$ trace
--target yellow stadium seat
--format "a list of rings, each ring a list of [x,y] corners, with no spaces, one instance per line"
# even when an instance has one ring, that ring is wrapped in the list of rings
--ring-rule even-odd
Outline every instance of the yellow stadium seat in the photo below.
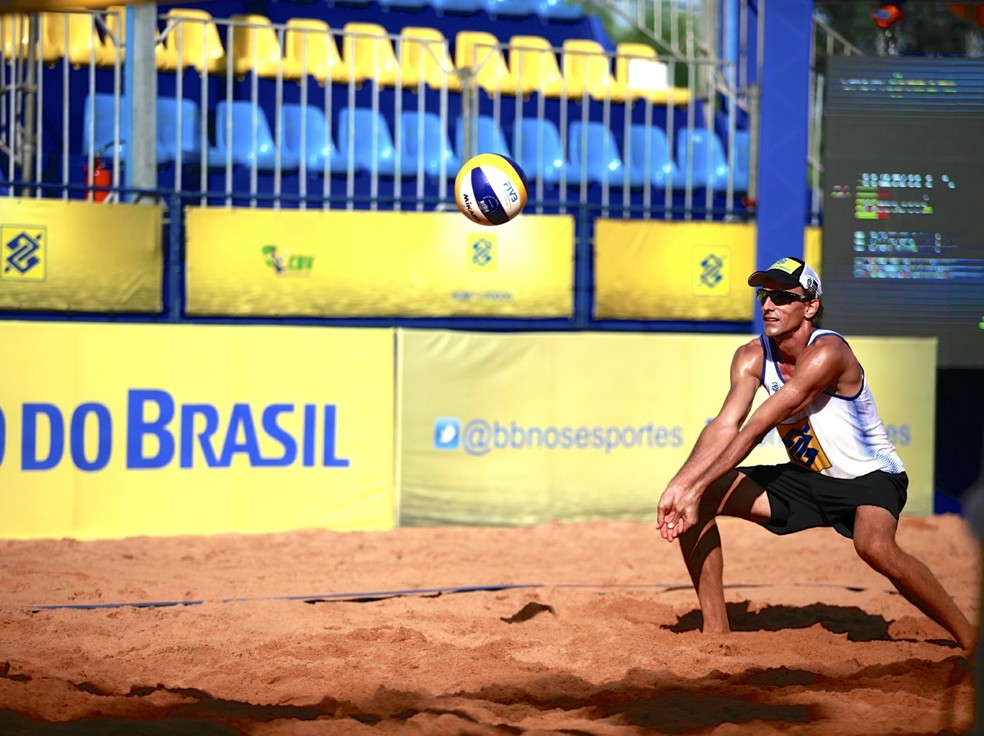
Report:
[[[269,18],[256,14],[231,15],[232,29],[231,55],[234,72],[238,77],[243,77],[252,72],[261,77],[277,77],[282,65],[283,57],[277,32],[273,27]]]
[[[431,88],[440,90],[445,84],[449,91],[460,91],[461,85],[460,78],[450,56],[447,40],[441,31],[435,28],[428,27],[406,26],[401,31],[399,45],[399,54],[403,85],[412,88],[418,87],[422,82]]]
[[[350,76],[358,84],[370,79],[380,86],[396,86],[399,67],[391,39],[383,26],[373,23],[349,22],[343,26],[342,58]]]
[[[117,54],[121,63],[125,60],[125,17],[126,7],[122,5],[106,7],[103,17],[103,21],[105,29],[104,42],[104,64],[110,66],[114,64]],[[156,30],[156,39],[157,45],[154,50],[159,52],[160,46],[160,33]]]
[[[0,14],[0,41],[2,41],[3,57],[8,63],[15,58],[25,59],[28,55],[29,33],[28,17],[22,14],[17,13],[13,14]]]
[[[524,95],[539,92],[548,97],[561,97],[563,90],[563,79],[553,47],[546,38],[530,35],[515,35],[510,38],[509,47],[509,67],[516,80],[517,92]]]
[[[658,104],[686,104],[690,98],[689,89],[673,87],[667,78],[668,70],[666,65],[661,62],[655,49],[647,44],[624,42],[616,45],[615,81],[618,87],[626,99],[647,99]]]
[[[313,77],[319,84],[324,85],[329,82],[346,84],[349,80],[348,68],[343,62],[329,25],[324,20],[305,18],[292,18],[287,21],[285,32],[284,78],[300,80],[307,76]]]
[[[118,52],[121,62],[125,60],[126,24],[126,6],[122,5],[107,6],[104,20],[106,31],[105,46],[107,50],[107,64],[111,66],[114,62],[114,54]],[[160,31],[155,28],[155,48],[156,64],[159,69],[167,68],[172,69],[176,67],[177,60],[175,51],[166,47],[162,41]]]
[[[489,32],[477,31],[459,31],[455,38],[455,64],[459,71],[469,73],[476,84],[491,95],[496,93],[516,95],[517,84],[506,63],[498,38]]]
[[[81,12],[68,12],[62,13],[51,12],[40,14],[40,55],[45,62],[53,63],[66,56],[74,67],[86,66],[93,62],[99,65],[112,64],[113,51],[105,48],[92,14]]]
[[[177,69],[179,65],[183,68],[192,67],[203,73],[214,73],[222,71],[225,67],[225,53],[218,29],[210,13],[204,10],[175,8],[167,12],[167,26],[164,33],[163,49],[157,56],[158,69],[170,70]]]
[[[624,93],[619,90],[611,73],[610,60],[600,43],[586,39],[568,39],[563,42],[563,73],[568,95],[573,99],[583,99],[586,94],[597,100],[610,99],[614,101],[624,101]]]

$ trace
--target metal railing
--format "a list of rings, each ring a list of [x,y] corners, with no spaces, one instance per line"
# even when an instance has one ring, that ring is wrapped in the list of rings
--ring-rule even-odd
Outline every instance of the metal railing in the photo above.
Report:
[[[612,52],[571,44],[505,43],[488,34],[464,53],[467,37],[449,39],[430,32],[391,34],[363,23],[334,29],[323,23],[272,23],[258,16],[211,18],[206,13],[173,11],[161,17],[154,48],[158,91],[157,131],[130,131],[121,70],[127,47],[122,38],[125,20],[118,11],[91,13],[50,13],[21,17],[29,31],[25,42],[6,44],[6,32],[22,37],[23,27],[5,22],[0,31],[5,53],[1,67],[0,144],[8,180],[22,183],[15,193],[36,196],[92,197],[100,164],[117,187],[126,179],[127,148],[138,136],[153,136],[160,191],[180,193],[206,206],[437,209],[450,207],[457,164],[490,144],[478,135],[479,126],[500,132],[509,153],[528,169],[533,212],[561,211],[590,204],[609,217],[741,217],[747,185],[735,172],[748,166],[747,151],[737,145],[740,71],[736,63],[696,56],[690,40],[676,38],[667,57],[638,44]],[[531,131],[552,137],[553,150],[531,144]],[[666,142],[638,135],[639,128],[659,129]],[[49,29],[61,28],[61,43],[53,43]],[[657,159],[655,147],[665,145],[668,158]],[[680,76],[688,79],[685,88],[672,85]],[[364,157],[366,138],[375,156]]]

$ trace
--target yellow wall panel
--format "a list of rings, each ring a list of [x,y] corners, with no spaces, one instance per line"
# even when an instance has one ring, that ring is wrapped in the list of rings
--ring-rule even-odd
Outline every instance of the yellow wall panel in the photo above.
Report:
[[[505,335],[432,331],[400,332],[400,409],[401,524],[459,523],[509,524],[594,518],[654,518],[659,494],[687,457],[703,425],[718,412],[726,394],[732,354],[750,335],[620,334],[539,334]],[[935,350],[931,340],[857,338],[852,341],[871,381],[882,417],[904,460],[911,480],[907,513],[932,512],[933,478]],[[771,432],[746,463],[786,462],[786,454],[776,433]]]
[[[197,315],[289,315],[346,317],[419,316],[569,317],[573,311],[573,219],[568,216],[521,217],[498,227],[479,227],[458,213],[363,212],[194,209],[187,210],[188,312]]]
[[[160,206],[11,198],[0,200],[0,309],[111,312],[160,312],[162,308],[162,210]]]
[[[747,277],[755,269],[755,225],[747,223],[641,221],[599,219],[596,223],[595,240],[595,318],[603,319],[747,321],[752,319],[753,300],[747,286]]]
[[[346,530],[392,528],[395,504],[393,409],[394,340],[392,330],[241,326],[0,323],[4,357],[0,368],[0,537],[72,536],[79,538],[278,531],[308,526]]]

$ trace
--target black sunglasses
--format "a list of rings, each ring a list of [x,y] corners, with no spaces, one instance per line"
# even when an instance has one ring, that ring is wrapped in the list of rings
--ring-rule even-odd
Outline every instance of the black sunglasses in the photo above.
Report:
[[[764,304],[767,299],[771,299],[772,303],[777,306],[782,306],[790,304],[794,302],[810,302],[814,298],[810,296],[796,294],[792,292],[783,290],[774,290],[760,289],[756,291],[756,296],[760,304]]]

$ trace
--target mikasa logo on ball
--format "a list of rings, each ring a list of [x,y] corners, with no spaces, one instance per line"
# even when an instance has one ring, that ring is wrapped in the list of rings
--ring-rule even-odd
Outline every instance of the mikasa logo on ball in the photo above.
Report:
[[[467,215],[475,219],[475,216],[472,199],[466,192],[461,195],[461,203]]]

